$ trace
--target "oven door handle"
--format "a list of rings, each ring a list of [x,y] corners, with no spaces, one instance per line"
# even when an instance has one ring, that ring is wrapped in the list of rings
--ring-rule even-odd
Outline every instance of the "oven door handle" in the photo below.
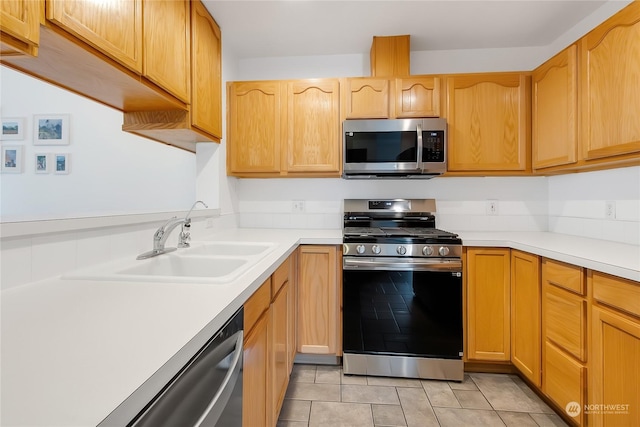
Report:
[[[434,259],[412,258],[374,257],[343,257],[343,270],[373,270],[396,271],[409,271],[462,272],[462,264],[461,260],[455,259]]]

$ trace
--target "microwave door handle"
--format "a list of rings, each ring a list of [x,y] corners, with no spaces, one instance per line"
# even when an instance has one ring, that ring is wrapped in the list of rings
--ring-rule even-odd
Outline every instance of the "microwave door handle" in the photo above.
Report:
[[[422,172],[424,172],[424,165],[422,160],[423,154],[423,147],[422,128],[422,124],[418,122],[417,127],[417,168]]]

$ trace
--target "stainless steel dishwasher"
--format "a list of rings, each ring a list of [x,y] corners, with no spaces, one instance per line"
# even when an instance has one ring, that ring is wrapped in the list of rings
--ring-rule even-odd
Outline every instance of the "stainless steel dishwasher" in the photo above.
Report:
[[[195,338],[181,350],[100,423],[97,427],[212,427],[242,427],[242,413],[243,317],[244,311],[241,306],[220,329],[207,334],[211,338],[200,341]],[[208,326],[202,331],[207,333]]]
[[[128,425],[134,427],[216,426],[221,427],[242,426],[242,381],[243,327],[243,311],[241,307],[234,315],[172,380],[155,399],[151,401],[145,410]]]

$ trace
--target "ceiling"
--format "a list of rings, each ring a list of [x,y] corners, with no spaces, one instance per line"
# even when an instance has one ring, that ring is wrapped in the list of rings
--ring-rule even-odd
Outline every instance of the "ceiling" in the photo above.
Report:
[[[368,54],[373,36],[411,35],[411,51],[546,46],[605,3],[597,0],[506,0],[496,1],[478,0],[368,1],[290,0],[286,1],[204,0],[205,5],[221,27],[225,48],[239,59],[265,57],[334,55],[345,54]]]

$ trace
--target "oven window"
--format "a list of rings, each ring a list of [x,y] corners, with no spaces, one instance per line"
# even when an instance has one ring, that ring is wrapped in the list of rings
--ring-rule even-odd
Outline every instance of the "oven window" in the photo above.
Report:
[[[343,340],[344,352],[393,355],[422,356],[459,359],[463,351],[462,328],[462,279],[459,274],[448,272],[357,271],[345,271],[343,278]]]
[[[417,139],[415,131],[399,131],[397,132],[349,132],[345,134],[346,154],[346,163],[374,163],[397,162],[417,162]]]

